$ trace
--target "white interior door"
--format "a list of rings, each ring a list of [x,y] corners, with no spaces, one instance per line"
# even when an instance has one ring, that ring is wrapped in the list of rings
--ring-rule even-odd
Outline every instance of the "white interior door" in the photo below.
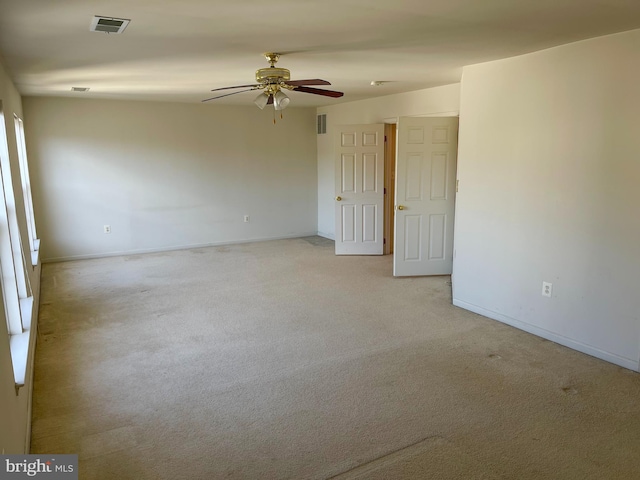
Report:
[[[458,119],[454,117],[401,117],[398,123],[396,173],[394,269],[394,276],[441,275],[452,273],[454,211],[456,172]]]
[[[384,175],[384,124],[372,124],[370,125],[348,125],[338,127],[335,150],[336,154],[335,209],[336,227],[335,251],[337,255],[383,255]]]

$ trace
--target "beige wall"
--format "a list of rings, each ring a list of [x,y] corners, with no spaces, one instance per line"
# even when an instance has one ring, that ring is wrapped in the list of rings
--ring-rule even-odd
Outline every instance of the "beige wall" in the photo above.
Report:
[[[454,116],[458,115],[459,108],[460,84],[455,84],[440,87],[352,102],[348,102],[332,106],[318,108],[318,114],[327,113],[327,133],[323,135],[318,135],[317,147],[318,165],[318,234],[333,239],[335,234],[335,217],[334,208],[335,186],[335,162],[333,146],[333,139],[338,125],[356,124],[395,123],[400,116],[448,115]]]
[[[248,107],[57,98],[29,97],[24,99],[27,144],[31,161],[34,201],[45,261],[147,251],[315,234],[317,226],[316,184],[315,110],[290,108],[273,125],[273,110]],[[111,225],[112,234],[103,234],[103,225]],[[250,215],[250,223],[243,223],[243,215]]]
[[[30,417],[33,363],[33,355],[35,344],[35,335],[31,336],[27,369],[26,384],[16,392],[8,338],[7,326],[5,321],[0,321],[0,370],[0,451],[7,453],[24,453],[28,447],[30,426]],[[0,99],[2,103],[7,139],[18,221],[24,251],[28,261],[30,252],[22,192],[13,114],[22,117],[21,98],[10,79],[0,63]],[[40,279],[40,267],[28,268],[29,279],[34,293],[34,305],[31,332],[35,331],[38,308],[38,303]]]
[[[456,202],[454,280],[455,304],[627,367],[637,369],[640,352],[640,299],[638,292],[640,265],[640,223],[638,219],[640,168],[640,30],[575,43],[511,59],[466,67],[463,72],[458,170],[460,187]],[[542,281],[553,282],[552,299],[541,296]]]

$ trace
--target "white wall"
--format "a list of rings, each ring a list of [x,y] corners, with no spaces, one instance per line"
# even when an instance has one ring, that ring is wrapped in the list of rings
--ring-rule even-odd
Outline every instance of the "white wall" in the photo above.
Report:
[[[640,30],[575,43],[511,59],[466,67],[463,72],[458,169],[459,189],[455,219],[454,304],[477,312],[629,368],[637,369],[640,352],[640,224],[638,210],[640,203],[640,135]],[[542,281],[553,282],[552,298],[541,297]]]
[[[29,441],[33,362],[33,354],[35,346],[35,335],[31,335],[25,385],[16,392],[6,321],[0,322],[0,451],[7,453],[26,453]],[[2,103],[11,169],[11,173],[20,234],[27,262],[30,258],[30,251],[21,183],[13,114],[22,117],[21,97],[0,63],[0,99]],[[31,323],[33,333],[37,324],[38,304],[40,280],[40,265],[33,268],[28,267],[29,280],[33,291],[34,302]]]
[[[260,110],[254,106],[234,107],[209,104],[198,105],[41,97],[24,98],[28,150],[32,167],[33,196],[45,260],[66,259],[263,239],[315,234],[317,228],[315,110],[288,108],[274,126],[272,109]],[[103,234],[103,225],[111,225],[112,234]],[[250,223],[243,223],[243,215],[250,215]]]
[[[335,186],[335,164],[333,140],[338,125],[354,124],[395,123],[399,116],[445,115],[457,116],[459,111],[460,84],[449,85],[412,92],[392,95],[365,100],[344,103],[332,106],[318,108],[317,114],[327,113],[327,134],[318,135],[317,149],[318,161],[318,233],[328,238],[335,239],[335,213],[334,208]]]

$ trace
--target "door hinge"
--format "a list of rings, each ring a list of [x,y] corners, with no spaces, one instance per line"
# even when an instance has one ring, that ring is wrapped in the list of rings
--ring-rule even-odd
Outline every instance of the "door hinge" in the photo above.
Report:
[[[387,137],[385,134],[384,138],[384,142],[387,142]]]
[[[459,192],[459,180],[456,180],[456,192]]]
[[[383,238],[383,244],[386,244],[386,238]]]
[[[384,190],[384,195],[388,194],[387,193],[387,189],[386,188],[382,189]]]

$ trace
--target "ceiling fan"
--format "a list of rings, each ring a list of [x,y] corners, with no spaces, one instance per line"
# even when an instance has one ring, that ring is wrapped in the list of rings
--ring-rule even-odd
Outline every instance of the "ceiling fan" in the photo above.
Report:
[[[254,90],[263,90],[254,102],[260,109],[264,109],[264,106],[273,104],[275,110],[282,110],[288,106],[290,99],[282,90],[289,90],[336,98],[343,97],[343,92],[313,88],[309,86],[326,85],[330,85],[329,81],[318,79],[296,80],[290,80],[290,70],[274,66],[281,55],[277,53],[265,53],[264,55],[271,67],[258,69],[255,76],[257,83],[253,84],[218,88],[210,91],[214,92],[242,88],[247,88],[243,90],[225,94],[202,100],[204,102],[236,94]]]

